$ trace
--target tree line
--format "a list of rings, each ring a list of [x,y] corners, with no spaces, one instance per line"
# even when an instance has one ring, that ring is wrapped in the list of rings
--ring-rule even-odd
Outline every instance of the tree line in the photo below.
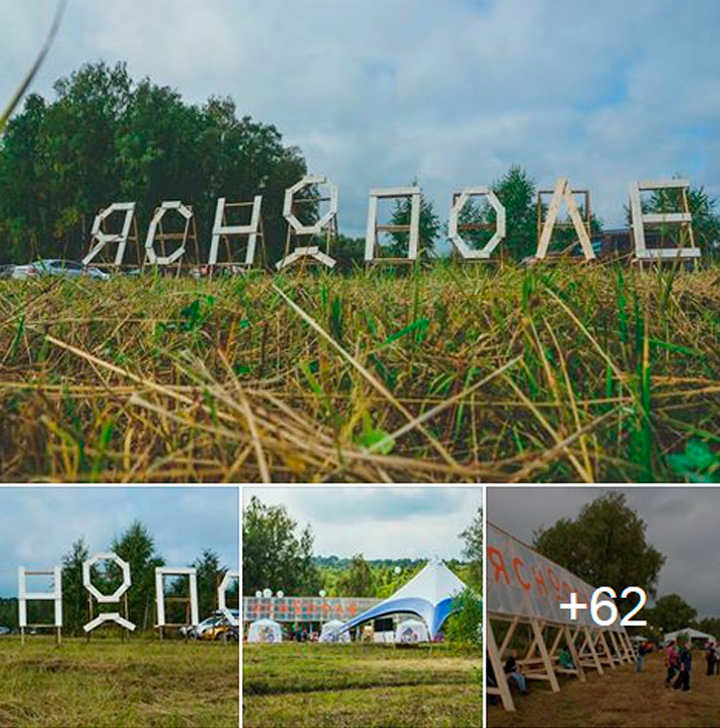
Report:
[[[134,521],[125,531],[111,541],[108,549],[130,564],[132,585],[128,592],[128,617],[140,631],[152,630],[155,623],[155,568],[166,565],[165,559],[157,549],[154,538],[142,522]],[[73,543],[69,550],[62,558],[63,630],[65,634],[83,634],[82,626],[89,621],[88,593],[83,584],[82,564],[92,556],[83,536]],[[200,619],[210,616],[217,607],[217,587],[229,567],[221,564],[218,554],[210,549],[205,549],[189,566],[197,569],[198,602]],[[99,564],[91,569],[92,582],[102,593],[112,594],[122,581],[119,568],[114,564]],[[0,625],[16,629],[18,625],[17,599],[0,599]],[[28,605],[29,622],[35,618],[44,623],[51,623],[51,603],[33,602]],[[174,580],[166,584],[165,594],[170,598],[188,595],[187,580]],[[168,621],[184,622],[184,615],[177,611],[180,604],[169,602],[166,606]],[[236,602],[239,594],[231,589],[228,593],[228,605]]]
[[[163,200],[181,200],[194,208],[201,259],[206,260],[217,197],[246,201],[262,193],[267,264],[283,258],[287,225],[282,215],[284,191],[308,173],[301,149],[286,145],[278,128],[239,114],[233,99],[212,97],[203,105],[187,104],[176,90],[146,80],[133,81],[124,64],[89,63],[54,85],[55,99],[50,101],[35,93],[28,97],[21,113],[12,118],[0,139],[0,262],[25,262],[40,257],[82,258],[87,251],[92,222],[98,210],[115,201],[136,201],[141,230],[146,228],[156,206]],[[491,186],[507,211],[507,235],[499,254],[517,261],[534,253],[537,245],[537,185],[526,171],[515,164]],[[715,202],[701,189],[692,189],[689,196],[697,241],[705,249],[720,238],[720,221]],[[420,235],[423,258],[438,256],[437,245],[443,238],[444,224],[430,200],[421,199]],[[364,240],[341,234],[332,253],[343,271],[363,262]],[[463,211],[460,223],[494,226],[495,212],[488,204],[470,202]],[[671,192],[661,191],[648,202],[648,211],[674,211],[678,202]],[[406,253],[407,233],[393,230],[386,241],[388,255],[400,256]],[[409,201],[396,201],[390,220],[395,227],[410,222]],[[463,234],[472,248],[484,247],[492,233],[478,228]],[[572,245],[575,231],[566,228],[558,232],[559,245]],[[317,217],[308,204],[300,218],[309,223]],[[592,216],[592,231],[601,231],[603,222]]]
[[[424,567],[427,561],[407,559],[380,559],[369,561],[359,552],[349,559],[314,555],[314,536],[309,524],[301,529],[285,506],[268,506],[254,495],[243,512],[243,595],[251,596],[268,588],[275,592],[282,591],[289,596],[317,596],[322,590],[330,597],[356,597],[385,598],[391,595]],[[479,594],[482,593],[482,516],[480,512],[458,538],[462,540],[464,561],[455,559],[447,562],[448,567]]]
[[[657,595],[657,586],[660,572],[667,557],[646,540],[647,525],[627,503],[624,494],[612,491],[584,506],[575,519],[559,519],[553,526],[536,530],[532,543],[538,552],[555,561],[593,586],[611,586],[619,595],[626,586],[638,586],[645,590],[650,600],[654,600],[654,606],[643,609],[635,618],[647,620],[647,626],[630,630],[661,642],[664,634],[689,627],[697,628],[720,638],[720,617],[706,617],[698,620],[698,611],[679,594]],[[637,600],[617,600],[621,614],[627,613]]]

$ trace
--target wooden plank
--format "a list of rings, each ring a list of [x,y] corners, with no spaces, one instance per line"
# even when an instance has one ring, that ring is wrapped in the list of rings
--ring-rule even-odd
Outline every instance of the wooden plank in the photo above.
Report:
[[[549,247],[553,230],[555,225],[568,183],[567,178],[560,178],[557,182],[549,207],[547,218],[546,218],[541,232],[536,253],[536,257],[541,260],[546,257]],[[542,213],[539,208],[539,215]]]
[[[594,260],[596,256],[592,248],[591,242],[584,222],[581,216],[572,192],[567,185],[564,194],[566,204],[577,235],[585,254],[586,260]]]
[[[496,694],[500,695],[505,711],[515,712],[515,705],[508,682],[505,676],[503,664],[496,643],[492,622],[488,616],[486,626],[487,654],[493,669],[497,685],[496,689],[486,687],[485,694]]]
[[[561,690],[554,671],[539,623],[537,619],[531,619],[530,622],[540,653],[543,659],[544,666],[549,679],[552,691],[557,693]]]
[[[645,224],[667,224],[692,223],[692,215],[688,213],[648,213],[643,215],[643,220]]]
[[[676,189],[689,188],[690,184],[689,180],[683,179],[674,179],[670,180],[645,180],[637,183],[637,186],[640,191],[651,191],[667,189]]]

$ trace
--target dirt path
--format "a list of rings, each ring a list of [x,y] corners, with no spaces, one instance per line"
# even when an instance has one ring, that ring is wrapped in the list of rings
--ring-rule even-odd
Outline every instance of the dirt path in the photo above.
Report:
[[[691,690],[688,694],[664,688],[664,670],[661,655],[655,654],[647,657],[644,673],[637,674],[634,667],[627,666],[601,676],[593,672],[588,673],[588,681],[584,684],[576,680],[563,681],[561,693],[553,694],[542,683],[531,682],[531,695],[526,697],[516,696],[516,713],[507,713],[500,707],[489,706],[488,728],[718,728],[720,724],[720,675],[706,677],[706,662],[701,651],[694,651]]]

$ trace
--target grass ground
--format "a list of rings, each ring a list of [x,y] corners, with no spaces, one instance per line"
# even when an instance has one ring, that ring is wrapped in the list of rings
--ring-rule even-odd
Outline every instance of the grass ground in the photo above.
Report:
[[[576,680],[563,681],[560,693],[554,694],[537,682],[531,682],[531,694],[524,698],[518,696],[515,713],[507,713],[499,707],[489,707],[488,728],[716,728],[720,723],[720,676],[706,677],[704,657],[700,651],[694,651],[691,690],[688,694],[664,688],[665,671],[661,654],[647,656],[644,672],[637,675],[634,665],[620,668],[613,673],[600,676],[593,672],[588,674],[588,682],[583,684]]]
[[[446,646],[394,649],[384,646],[299,644],[288,643],[280,645],[244,645],[243,650],[243,724],[245,728],[427,728],[473,728],[482,726],[482,706],[481,687],[476,671],[481,659],[451,652]]]
[[[346,278],[338,275],[258,276],[220,281],[160,278],[68,281],[46,280],[0,282],[0,479],[86,481],[477,481],[683,481],[720,479],[720,269],[673,273],[602,267],[545,268],[529,271],[466,266],[438,268],[399,278],[379,269]]]
[[[0,638],[0,728],[146,728],[236,728],[239,720],[239,671],[237,646],[211,643],[203,644],[166,641],[162,643],[136,639],[124,644],[115,640],[95,640],[88,645],[84,640],[66,639],[58,649],[51,638],[33,637],[22,647],[18,638]]]

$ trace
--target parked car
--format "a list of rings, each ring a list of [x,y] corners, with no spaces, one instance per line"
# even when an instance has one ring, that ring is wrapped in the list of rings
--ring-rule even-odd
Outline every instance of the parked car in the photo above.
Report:
[[[15,267],[16,266],[8,264],[0,265],[0,279],[7,278],[11,278]]]
[[[198,624],[199,625],[188,627],[181,627],[180,630],[183,636],[195,639],[214,639],[232,626],[225,615],[219,609],[215,613]],[[235,619],[239,619],[239,610],[229,610]]]
[[[4,626],[0,626],[0,636],[5,636],[11,634],[11,629],[8,627]]]
[[[25,265],[15,266],[11,277],[14,279],[27,279],[33,277],[45,275],[54,275],[69,278],[75,278],[83,276],[87,276],[95,279],[106,280],[110,278],[109,274],[95,267],[86,267],[81,263],[75,261],[58,259],[45,259]]]

